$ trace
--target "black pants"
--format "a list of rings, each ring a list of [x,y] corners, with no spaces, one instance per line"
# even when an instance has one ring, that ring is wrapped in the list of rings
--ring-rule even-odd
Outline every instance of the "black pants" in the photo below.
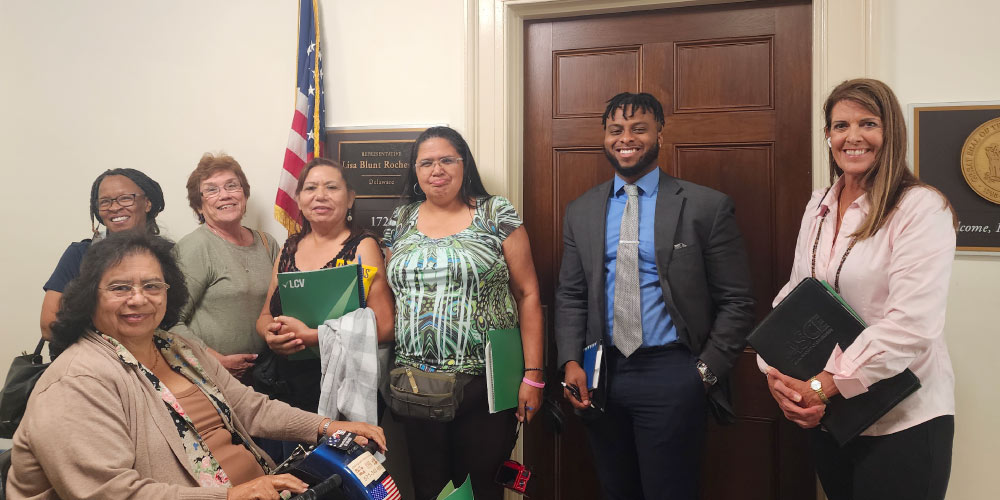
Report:
[[[918,500],[944,500],[951,469],[954,417],[947,414],[902,431],[882,436],[860,436],[841,449],[829,434],[818,429],[811,430],[811,443],[819,477],[829,500],[882,500],[895,499]]]
[[[608,396],[605,415],[586,424],[601,484],[606,498],[615,500],[696,499],[700,457],[704,440],[706,421],[706,399],[704,386],[696,367],[696,357],[680,344],[671,344],[665,348],[637,351],[627,359],[614,348],[608,348]]]
[[[484,376],[476,376],[464,388],[463,400],[457,410],[455,419],[445,424],[407,418],[401,418],[405,430],[416,500],[434,500],[450,480],[456,487],[460,486],[469,474],[476,500],[502,500],[504,488],[495,482],[495,475],[502,462],[508,458],[514,445],[516,425],[516,417],[513,409],[493,414],[489,413]]]

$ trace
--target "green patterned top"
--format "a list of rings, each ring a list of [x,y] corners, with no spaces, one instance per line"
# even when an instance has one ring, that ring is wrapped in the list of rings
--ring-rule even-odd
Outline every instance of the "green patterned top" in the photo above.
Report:
[[[396,363],[428,369],[477,375],[484,373],[484,357],[485,333],[491,330],[518,327],[517,308],[509,286],[510,274],[503,254],[502,245],[507,236],[523,223],[508,199],[498,196],[478,199],[472,223],[459,233],[435,239],[422,234],[416,227],[421,202],[413,203],[397,208],[385,231],[385,243],[393,252],[386,265],[387,277],[396,299]]]

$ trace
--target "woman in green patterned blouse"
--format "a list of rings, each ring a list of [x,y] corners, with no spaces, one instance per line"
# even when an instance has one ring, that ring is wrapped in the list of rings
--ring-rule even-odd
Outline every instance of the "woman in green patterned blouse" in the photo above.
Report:
[[[446,423],[404,419],[417,500],[435,498],[449,480],[460,485],[469,474],[477,500],[502,499],[503,490],[492,480],[500,464],[507,458],[514,444],[516,421],[529,421],[540,408],[542,393],[542,315],[537,281],[527,233],[514,207],[503,197],[489,195],[482,183],[469,147],[459,133],[447,127],[432,127],[415,141],[403,197],[407,204],[396,209],[384,236],[391,253],[387,259],[387,276],[396,300],[396,364],[428,371],[457,372],[466,385],[454,420]],[[484,349],[488,330],[521,328],[526,381],[520,387],[518,408],[490,415],[486,396]]]

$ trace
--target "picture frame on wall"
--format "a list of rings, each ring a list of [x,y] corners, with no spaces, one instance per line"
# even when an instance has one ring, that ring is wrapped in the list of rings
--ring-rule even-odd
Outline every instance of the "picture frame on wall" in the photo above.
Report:
[[[334,127],[325,129],[326,155],[342,164],[348,182],[355,191],[356,197],[351,215],[362,225],[381,235],[395,208],[399,205],[413,144],[422,132],[433,125],[401,125],[391,126]]]
[[[911,162],[915,175],[923,181],[941,191],[949,200],[958,216],[957,249],[960,253],[1000,256],[1000,102],[978,102],[974,103],[939,103],[911,104],[912,132]]]

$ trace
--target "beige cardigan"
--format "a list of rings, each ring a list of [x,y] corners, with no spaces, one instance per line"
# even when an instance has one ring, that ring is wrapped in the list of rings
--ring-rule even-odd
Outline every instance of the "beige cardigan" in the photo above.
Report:
[[[30,397],[24,418],[13,439],[12,462],[7,484],[7,494],[9,499],[226,499],[227,489],[218,487],[200,487],[190,471],[189,462],[171,416],[149,381],[135,368],[122,363],[109,343],[94,333],[88,333],[57,358],[41,377]],[[323,417],[297,409],[258,393],[238,382],[197,343],[175,335],[179,341],[185,341],[200,361],[207,376],[217,385],[228,401],[237,431],[242,435],[303,442],[315,441]]]

